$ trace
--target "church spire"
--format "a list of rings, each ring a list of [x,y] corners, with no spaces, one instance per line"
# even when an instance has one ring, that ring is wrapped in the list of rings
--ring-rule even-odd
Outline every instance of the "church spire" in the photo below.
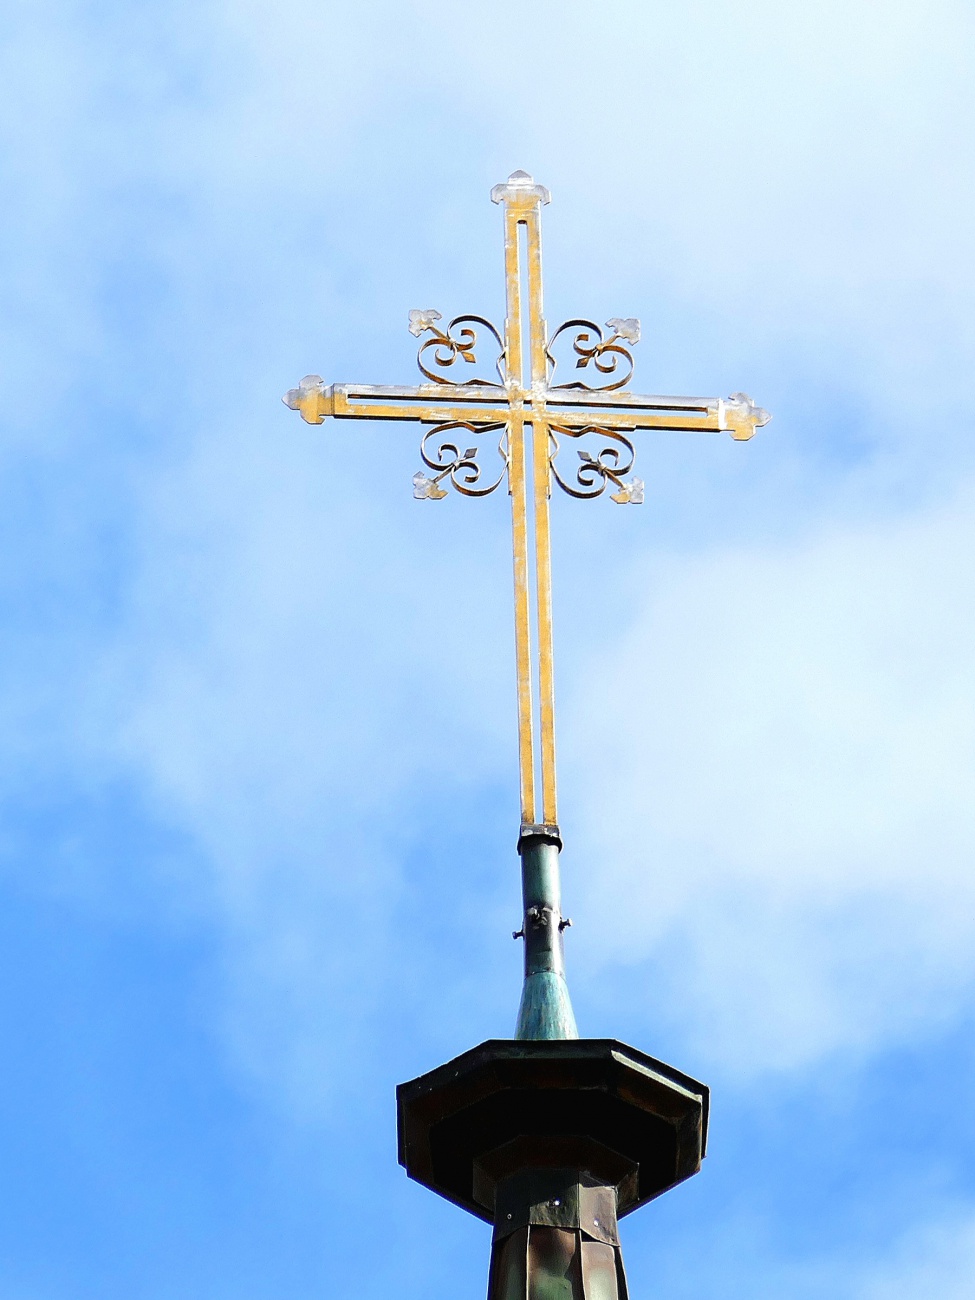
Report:
[[[725,399],[639,395],[630,389],[641,323],[634,317],[612,317],[604,327],[584,318],[569,319],[549,334],[542,306],[541,210],[550,192],[520,170],[490,192],[503,209],[506,315],[502,331],[481,315],[460,315],[446,323],[437,309],[411,310],[408,329],[420,341],[417,360],[425,382],[416,386],[325,385],[320,376],[308,376],[283,399],[312,424],[330,418],[421,422],[425,427],[412,491],[419,500],[442,500],[451,487],[466,497],[488,496],[505,482],[511,499],[523,912],[524,982],[514,1039],[491,1040],[397,1090],[399,1158],[411,1177],[494,1225],[488,1300],[627,1300],[616,1220],[698,1171],[705,1152],[709,1095],[706,1086],[623,1043],[579,1037],[565,979],[559,862],[549,501],[555,485],[577,499],[606,495],[617,504],[640,504],[645,485],[634,473],[634,434],[642,429],[727,434],[746,442],[771,417],[742,392]],[[495,445],[501,468],[495,477],[479,457],[484,440]],[[573,446],[579,463],[559,458]],[[560,360],[570,374],[557,383]]]

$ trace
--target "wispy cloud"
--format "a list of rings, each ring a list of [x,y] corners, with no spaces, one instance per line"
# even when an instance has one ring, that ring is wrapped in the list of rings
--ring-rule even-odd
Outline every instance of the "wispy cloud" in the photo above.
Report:
[[[969,653],[975,622],[963,592],[975,540],[971,490],[967,488],[939,508],[867,527],[843,527],[786,545],[644,561],[627,574],[636,619],[622,644],[602,651],[589,673],[615,689],[589,692],[571,718],[573,801],[584,807],[587,840],[598,867],[587,882],[588,904],[600,921],[589,959],[647,961],[661,944],[676,964],[682,1017],[690,1013],[696,1037],[735,1069],[804,1065],[839,1048],[858,1054],[906,1035],[930,1032],[972,997],[975,900],[969,865],[975,852],[975,724],[970,706],[975,680]]]
[[[658,5],[478,4],[448,14],[420,5],[284,4],[15,7],[3,58],[2,332],[5,664],[0,792],[11,815],[49,799],[70,829],[70,891],[109,911],[101,860],[113,854],[146,925],[167,926],[180,868],[154,847],[157,830],[184,846],[218,957],[209,1014],[235,1071],[293,1114],[327,1114],[337,1095],[386,1085],[380,1041],[412,1059],[510,1026],[518,961],[501,941],[518,894],[504,808],[515,818],[506,502],[413,503],[414,431],[307,429],[278,400],[304,373],[392,383],[413,373],[410,307],[502,313],[498,222],[487,188],[521,165],[554,189],[545,225],[549,317],[640,315],[639,384],[664,391],[753,392],[776,420],[750,445],[662,438],[639,445],[649,503],[628,515],[602,503],[557,505],[559,676],[572,973],[587,1029],[666,1035],[731,1085],[772,1070],[804,1087],[830,1059],[852,1073],[896,1044],[915,1051],[971,1010],[973,821],[971,412],[971,12],[961,3],[786,7],[768,2]],[[64,861],[30,830],[5,838],[7,877],[28,893],[56,889]],[[964,1213],[945,1236],[917,1237],[903,1268],[922,1290],[968,1251]],[[109,848],[86,825],[88,803],[106,791],[138,808],[141,831]],[[894,1276],[864,1281],[866,1300],[902,1294]]]

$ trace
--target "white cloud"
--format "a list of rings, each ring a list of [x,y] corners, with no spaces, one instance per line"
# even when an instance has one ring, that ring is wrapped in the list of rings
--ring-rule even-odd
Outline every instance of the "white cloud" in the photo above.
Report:
[[[737,1070],[801,1065],[841,1047],[854,1055],[940,1023],[970,995],[975,967],[975,714],[974,613],[966,595],[975,545],[975,497],[970,486],[947,504],[912,517],[861,527],[835,527],[802,543],[644,562],[627,575],[630,600],[640,612],[621,645],[604,648],[587,675],[603,689],[577,692],[570,725],[572,800],[580,807],[594,863],[587,904],[600,923],[594,946],[609,960],[647,961],[662,944],[682,984],[681,1005],[705,1051]]]
[[[38,320],[30,332],[18,305],[15,390],[29,416],[50,369],[86,376],[74,395],[97,449],[148,435],[145,469],[120,477],[133,517],[115,625],[98,627],[78,652],[99,684],[98,709],[80,705],[85,668],[39,688],[63,725],[39,742],[84,764],[113,725],[123,737],[106,762],[143,778],[162,806],[212,852],[235,925],[266,859],[272,879],[292,852],[290,884],[336,873],[304,846],[328,843],[353,806],[364,820],[421,776],[430,790],[500,781],[510,761],[509,639],[502,511],[459,511],[433,526],[391,504],[413,463],[397,452],[357,477],[334,429],[280,445],[278,393],[311,368],[335,378],[399,379],[410,364],[404,309],[482,291],[500,296],[498,227],[487,186],[525,164],[555,191],[545,230],[552,310],[641,313],[640,381],[730,390],[775,372],[797,414],[768,433],[791,448],[753,474],[751,536],[827,509],[821,541],[674,559],[663,574],[655,556],[635,579],[656,593],[626,646],[608,652],[637,690],[617,740],[602,730],[620,706],[581,707],[564,732],[577,791],[587,779],[607,810],[590,837],[616,845],[616,867],[644,902],[636,918],[605,924],[604,947],[620,925],[642,957],[674,935],[686,945],[700,1032],[766,1062],[797,1063],[841,1044],[886,1042],[966,983],[968,912],[945,901],[965,894],[971,736],[965,711],[971,626],[964,605],[965,505],[893,523],[885,476],[935,496],[967,456],[954,407],[970,342],[969,145],[961,127],[972,93],[962,53],[972,16],[961,4],[829,5],[809,13],[757,0],[743,5],[619,6],[604,26],[587,4],[481,5],[442,21],[430,6],[215,5],[189,23],[179,7],[101,27],[51,6],[41,33],[26,16],[8,62],[25,105],[11,150],[22,185],[8,219],[22,241],[16,279]],[[815,440],[830,410],[824,379],[851,394],[877,456],[854,474]],[[642,808],[653,828],[654,880],[628,840]],[[719,512],[716,479],[695,461],[694,503]],[[115,316],[132,268],[150,268],[131,300],[152,305]],[[632,543],[580,518],[598,533],[610,570]],[[79,508],[82,529],[98,530],[104,509],[94,495]],[[52,495],[79,475],[69,455],[51,474]],[[38,435],[78,438],[47,408]],[[751,981],[764,992],[751,1019],[738,994]],[[586,689],[571,666],[561,692],[567,703]],[[22,705],[36,688],[25,669],[14,692]],[[790,349],[810,371],[781,365]]]

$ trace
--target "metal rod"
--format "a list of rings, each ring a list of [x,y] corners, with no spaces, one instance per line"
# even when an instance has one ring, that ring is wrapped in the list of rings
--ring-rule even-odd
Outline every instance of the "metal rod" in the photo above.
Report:
[[[540,216],[540,204],[537,200],[527,215],[527,243],[530,353],[532,400],[533,479],[540,733],[540,768],[542,792],[542,823],[557,824],[553,623],[552,618],[551,547],[549,500],[551,493],[548,426],[544,416],[547,378],[546,329],[543,313]]]
[[[528,578],[528,508],[524,410],[522,394],[522,318],[519,235],[519,213],[505,204],[505,262],[506,284],[505,363],[510,400],[508,433],[509,485],[512,507],[513,564],[519,760],[522,822],[534,822],[536,805],[530,635],[530,592]]]

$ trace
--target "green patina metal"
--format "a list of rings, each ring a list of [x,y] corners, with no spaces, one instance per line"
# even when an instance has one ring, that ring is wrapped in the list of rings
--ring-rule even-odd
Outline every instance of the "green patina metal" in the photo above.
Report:
[[[563,931],[570,923],[562,917],[559,860],[561,840],[555,825],[528,825],[523,827],[518,846],[521,858],[524,916],[522,930],[518,933],[525,941],[525,976],[515,1036],[519,1040],[577,1039],[579,1035],[565,977]]]

